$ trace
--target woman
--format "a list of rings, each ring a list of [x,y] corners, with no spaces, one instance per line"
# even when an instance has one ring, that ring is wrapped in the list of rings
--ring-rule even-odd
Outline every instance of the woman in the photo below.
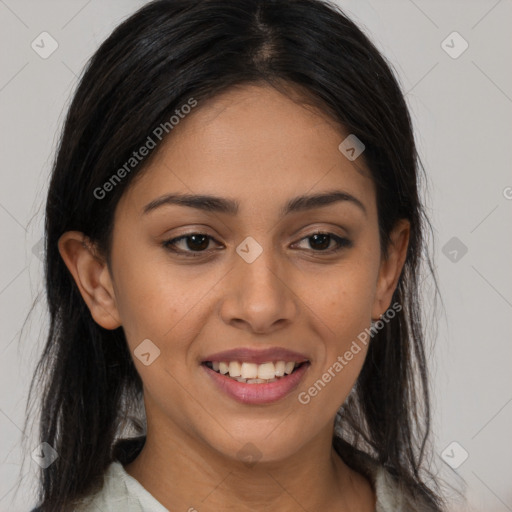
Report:
[[[435,485],[425,483],[425,453],[429,430],[429,397],[418,291],[418,274],[426,221],[418,194],[418,162],[408,110],[390,67],[365,35],[336,7],[318,0],[232,1],[161,0],[149,3],[120,25],[96,52],[83,75],[67,117],[50,184],[46,212],[46,284],[51,322],[47,343],[35,376],[43,387],[40,440],[55,450],[54,460],[41,471],[39,510],[308,511],[441,511],[443,503]]]

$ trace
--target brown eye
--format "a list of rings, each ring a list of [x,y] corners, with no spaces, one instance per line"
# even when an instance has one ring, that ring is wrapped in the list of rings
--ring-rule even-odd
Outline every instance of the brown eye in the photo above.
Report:
[[[318,252],[331,253],[336,252],[344,248],[352,247],[352,242],[346,238],[340,237],[332,233],[328,233],[318,232],[303,238],[302,240],[309,240],[309,246],[314,252]],[[331,245],[333,241],[335,244],[333,248],[329,248]]]
[[[162,246],[174,252],[182,254],[186,256],[195,256],[195,253],[207,252],[206,250],[213,239],[211,236],[201,233],[189,233],[173,239],[167,240],[162,243]],[[178,247],[179,243],[185,242],[184,246]]]
[[[197,250],[201,251],[206,249],[209,244],[209,236],[198,234],[200,235],[192,235],[185,237],[187,248],[193,250]]]
[[[323,250],[329,248],[331,240],[331,239],[330,235],[324,234],[316,234],[309,237],[310,242],[310,246],[315,249]]]

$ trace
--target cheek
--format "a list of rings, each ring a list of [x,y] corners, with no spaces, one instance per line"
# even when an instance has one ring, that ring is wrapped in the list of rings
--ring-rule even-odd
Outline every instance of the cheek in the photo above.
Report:
[[[301,294],[305,302],[336,338],[340,335],[344,338],[349,335],[357,335],[360,329],[366,327],[370,320],[376,289],[377,272],[375,262],[359,257],[354,257],[337,266],[333,266],[329,271],[306,280],[302,289]]]
[[[312,365],[310,375],[299,397],[299,402],[312,408],[319,419],[331,417],[345,401],[356,381],[364,363],[368,348],[368,339],[364,334],[370,325],[372,298],[372,280],[352,274],[351,278],[330,283],[324,290],[324,293],[310,299],[317,317],[317,329],[324,342],[316,353],[317,364]]]
[[[115,277],[117,305],[127,340],[132,352],[144,339],[150,339],[161,351],[162,360],[168,360],[166,364],[177,365],[177,354],[187,355],[187,348],[191,340],[204,324],[209,312],[208,291],[215,287],[222,275],[217,272],[207,272],[199,269],[195,271],[190,267],[185,271],[177,265],[173,265],[166,257],[165,251],[154,253],[153,259],[147,256],[153,252],[146,249],[143,253],[131,252],[128,258],[118,258]]]
[[[180,286],[181,281],[177,276],[173,276],[172,268],[163,261],[153,261],[148,258],[149,250],[143,254],[136,251],[124,252],[121,245],[116,253],[121,255],[114,264],[115,271],[116,297],[117,307],[129,342],[134,343],[140,338],[160,338],[175,325],[179,317],[185,314],[184,310],[191,307],[188,303],[194,300],[194,294],[186,293]]]
[[[369,253],[365,256],[359,252],[346,260],[340,265],[332,268],[332,272],[314,280],[317,285],[306,297],[312,311],[320,338],[324,340],[323,346],[317,353],[317,364],[313,367],[301,403],[314,403],[319,415],[333,413],[340,407],[350,392],[362,368],[368,348],[368,338],[365,334],[365,329],[369,329],[378,273],[378,260]]]

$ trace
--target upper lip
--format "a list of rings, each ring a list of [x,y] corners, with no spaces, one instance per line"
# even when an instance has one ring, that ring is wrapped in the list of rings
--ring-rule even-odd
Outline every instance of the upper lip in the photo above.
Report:
[[[209,361],[212,362],[219,362],[236,361],[260,364],[267,362],[281,361],[290,362],[304,362],[310,360],[303,354],[279,347],[273,347],[265,349],[239,348],[215,353],[203,358],[202,363]]]

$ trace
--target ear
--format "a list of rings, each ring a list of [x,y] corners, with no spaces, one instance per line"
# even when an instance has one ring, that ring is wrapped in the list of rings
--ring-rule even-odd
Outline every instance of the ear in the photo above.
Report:
[[[380,265],[375,299],[372,311],[372,319],[376,320],[390,307],[393,294],[397,286],[400,275],[406,258],[410,232],[410,222],[405,219],[400,219],[395,225],[390,235],[390,242],[388,246],[388,253],[387,258],[383,258]]]
[[[112,281],[106,261],[100,255],[96,248],[83,233],[76,231],[68,231],[59,238],[58,247],[61,256],[77,285],[81,294],[89,309],[94,320],[105,329],[115,329],[121,325],[120,316],[117,309]]]

